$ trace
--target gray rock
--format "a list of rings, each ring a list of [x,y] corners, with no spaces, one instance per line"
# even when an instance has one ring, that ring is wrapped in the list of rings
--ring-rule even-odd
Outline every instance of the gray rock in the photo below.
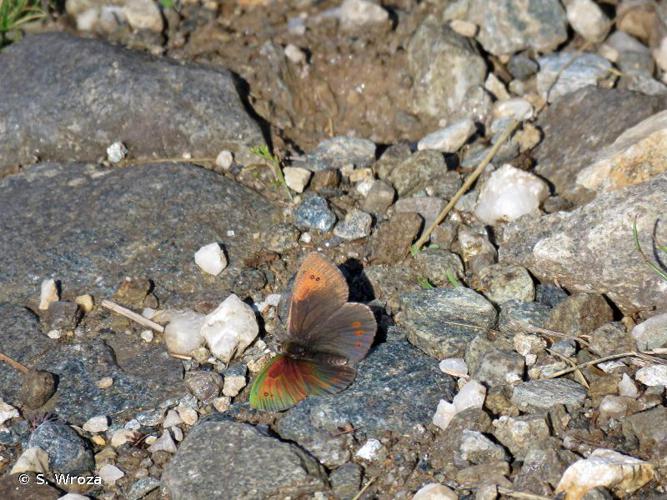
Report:
[[[414,82],[412,90],[414,111],[419,115],[432,118],[435,123],[444,116],[454,119],[472,116],[476,118],[486,115],[487,109],[476,109],[474,104],[482,102],[482,108],[486,101],[470,98],[481,90],[486,76],[486,64],[471,42],[440,23],[430,16],[419,27],[410,41],[407,49],[408,65]],[[490,107],[490,100],[487,104]]]
[[[436,359],[461,356],[467,343],[478,334],[495,326],[497,317],[496,309],[484,297],[470,289],[460,286],[452,289],[444,288],[417,291],[401,295],[402,316],[399,323],[405,328],[408,340],[417,347]]]
[[[576,54],[562,52],[560,53],[546,55],[538,59],[540,70],[537,76],[537,89],[541,96],[552,102],[565,95],[569,94],[587,86],[596,85],[598,81],[607,76],[612,67],[609,61],[595,54],[588,53]]]
[[[127,494],[128,500],[139,500],[147,495],[152,491],[158,488],[161,484],[159,480],[152,477],[145,477],[134,482],[130,488]]]
[[[95,464],[92,449],[87,442],[83,439],[69,426],[63,422],[46,420],[32,432],[28,442],[28,447],[38,447],[44,450],[49,458],[49,466],[51,471],[59,473],[68,473],[81,475],[85,472],[93,470]]]
[[[594,201],[571,212],[561,212],[541,217],[525,217],[506,226],[499,253],[501,262],[517,263],[526,267],[539,279],[556,280],[569,290],[605,293],[626,315],[641,310],[664,309],[664,281],[646,265],[638,254],[633,239],[632,225],[636,215],[638,235],[644,249],[652,248],[653,237],[658,242],[667,240],[667,224],[654,224],[667,210],[667,172],[640,184],[609,193],[599,194]],[[610,318],[595,326],[611,321]]]
[[[543,415],[536,414],[514,417],[502,416],[498,419],[492,422],[494,429],[493,434],[503,446],[504,445],[517,460],[523,460],[530,449],[548,440],[550,436],[550,430],[547,418]]]
[[[215,299],[230,289],[245,257],[261,244],[253,239],[253,233],[271,224],[271,208],[263,198],[223,177],[200,168],[175,164],[148,165],[112,170],[78,164],[67,165],[43,164],[0,180],[0,233],[13,236],[0,239],[0,300],[24,302],[38,295],[40,279],[47,276],[57,276],[71,295],[87,293],[101,297],[110,297],[119,283],[127,276],[148,277],[154,282],[163,305],[192,305],[196,300]],[[217,279],[203,279],[192,256],[203,244],[223,239],[230,265]],[[61,200],[76,200],[76,207],[65,210]],[[234,231],[235,237],[228,237],[228,231]]]
[[[397,201],[394,206],[395,213],[418,213],[424,220],[424,227],[427,228],[435,221],[445,204],[444,200],[435,197],[425,196],[415,196],[417,197],[402,198]]]
[[[559,0],[502,0],[498,1],[490,0],[471,0],[467,19],[481,27],[476,38],[487,51],[495,55],[511,54],[529,48],[533,48],[541,52],[547,52],[555,48],[567,39],[567,21],[565,12]]]
[[[622,352],[633,351],[637,348],[635,342],[630,333],[626,332],[625,328],[621,322],[613,322],[601,326],[595,329],[590,335],[590,342],[588,349],[592,352],[600,356],[606,356]]]
[[[280,253],[293,249],[298,247],[298,239],[300,235],[300,231],[291,224],[281,223],[273,226],[265,232],[264,241],[267,241],[267,246],[269,250]]]
[[[589,86],[563,97],[548,107],[540,116],[538,123],[543,132],[543,140],[535,150],[536,172],[551,182],[554,186],[557,193],[568,198],[577,200],[575,180],[579,171],[588,166],[602,149],[611,144],[622,132],[667,107],[667,99],[647,96],[629,91],[612,89],[607,90]],[[612,115],[616,117],[613,121],[608,119]]]
[[[532,302],[535,298],[535,289],[533,281],[526,269],[520,266],[509,266],[502,264],[494,264],[481,269],[477,277],[476,289],[481,292],[492,302],[499,304],[512,300],[517,300],[527,302]]]
[[[324,232],[330,231],[333,227],[336,221],[336,216],[329,208],[326,199],[318,195],[314,195],[306,198],[297,208],[295,214],[295,221],[298,226],[308,229],[315,229]]]
[[[491,242],[486,228],[483,226],[470,227],[461,225],[459,228],[457,241],[453,244],[453,250],[460,254],[467,268],[473,275],[477,274],[484,268],[496,262],[497,252],[495,247]]]
[[[560,449],[559,443],[552,439],[541,444],[529,448],[525,455],[522,466],[514,482],[514,487],[521,491],[531,492],[537,495],[549,496],[553,495],[555,489],[569,463],[575,460],[574,456],[569,461],[560,456],[568,453],[573,454]]]
[[[525,361],[523,357],[509,347],[501,348],[488,341],[482,336],[478,336],[467,345],[465,357],[469,372],[472,378],[490,387],[512,384],[522,380],[525,367]]]
[[[382,214],[392,205],[396,195],[394,188],[388,183],[382,180],[375,180],[362,205],[363,210],[371,213]]]
[[[354,463],[347,463],[331,472],[329,478],[332,489],[337,498],[344,500],[352,499],[358,492],[360,490],[363,470],[360,466]]]
[[[74,331],[82,316],[82,312],[76,303],[65,301],[57,301],[49,304],[49,309],[44,313],[43,320],[47,330],[53,330]]]
[[[559,286],[547,283],[541,283],[536,286],[536,301],[541,304],[543,304],[551,308],[555,306],[564,300],[569,296],[567,292],[561,288]]]
[[[367,213],[360,210],[352,210],[347,213],[343,221],[339,222],[334,229],[334,235],[346,240],[355,240],[367,237],[370,233],[372,222],[372,217]]]
[[[324,488],[324,474],[317,462],[297,447],[268,436],[253,426],[228,420],[211,419],[195,426],[182,442],[176,454],[166,467],[162,479],[173,500],[223,498],[233,491],[236,498],[258,498],[294,496],[311,494]]]
[[[667,313],[654,316],[634,327],[631,334],[640,350],[651,350],[657,348],[663,347],[667,345]]]
[[[579,384],[569,379],[563,378],[548,379],[528,381],[517,385],[514,389],[511,401],[522,409],[533,408],[547,409],[555,405],[581,405],[586,398],[587,392],[585,388]]]
[[[187,372],[185,378],[185,384],[190,393],[196,397],[200,401],[204,402],[209,401],[218,396],[223,386],[223,380],[220,374],[214,371],[192,370]]]
[[[508,333],[529,333],[534,331],[535,327],[540,328],[546,328],[551,309],[546,305],[535,302],[524,302],[515,300],[511,300],[500,305],[500,312],[498,322],[498,328],[501,332]]]
[[[426,357],[403,340],[390,338],[387,342],[379,345],[359,364],[356,379],[348,389],[336,395],[308,398],[296,407],[288,411],[286,417],[301,429],[292,431],[297,438],[297,443],[304,439],[304,447],[309,450],[314,445],[308,442],[311,434],[317,439],[324,439],[322,435],[314,434],[315,430],[326,431],[328,440],[341,427],[351,424],[361,435],[379,437],[386,431],[407,434],[413,432],[416,425],[425,425],[431,421],[434,409],[440,400],[452,398],[455,385],[452,379],[440,371],[436,362]]]
[[[442,153],[436,151],[424,150],[415,153],[407,159],[395,167],[389,175],[388,180],[392,182],[400,197],[412,195],[423,190],[428,186],[432,185],[437,179],[443,176],[447,173],[447,167]]]
[[[573,339],[563,339],[553,343],[550,350],[563,356],[567,357],[571,357],[575,355],[577,351],[577,342]]]
[[[464,270],[462,262],[460,258],[457,254],[441,248],[426,248],[424,251],[420,252],[415,256],[414,261],[416,267],[421,276],[437,287],[446,286],[454,286],[453,280],[455,282],[464,275]]]
[[[626,417],[622,421],[622,427],[623,433],[626,438],[633,438],[638,441],[640,450],[649,454],[655,457],[663,457],[667,451],[667,430],[664,425],[660,425],[657,423],[667,421],[667,409],[663,406],[658,406],[649,410]]]
[[[509,70],[513,77],[519,80],[524,80],[538,72],[539,66],[536,61],[524,54],[517,54],[512,56],[508,64],[507,69]]]
[[[613,319],[613,311],[603,296],[597,294],[587,293],[579,293],[571,296],[561,302],[552,309],[549,320],[547,324],[547,328],[571,335],[577,335],[588,334],[600,326],[605,324]]]
[[[379,225],[375,231],[371,239],[371,261],[375,264],[393,264],[402,260],[409,254],[411,245],[417,237],[423,225],[423,220],[421,216],[416,213],[396,213],[390,220]]]
[[[151,56],[137,51],[131,51],[94,39],[82,39],[63,33],[46,33],[27,37],[3,51],[0,57],[0,64],[4,69],[0,78],[0,86],[5,94],[0,105],[0,135],[4,136],[0,149],[1,166],[32,163],[38,158],[43,161],[94,161],[105,156],[106,148],[115,141],[123,141],[134,157],[179,157],[187,151],[194,157],[214,157],[223,149],[245,153],[249,147],[265,143],[259,127],[246,112],[236,90],[232,75],[224,69],[214,69]],[[56,83],[53,76],[57,73],[59,77]]]
[[[312,151],[307,155],[305,167],[314,172],[330,169],[338,169],[351,164],[355,167],[366,167],[375,161],[376,144],[369,140],[355,137],[339,136],[323,141]]]
[[[474,464],[478,464],[499,461],[503,461],[507,459],[507,455],[503,447],[495,443],[483,434],[477,431],[463,430],[462,438],[460,448],[461,455],[466,460]]]
[[[455,415],[448,426],[446,431],[437,433],[435,437],[431,451],[430,461],[433,467],[439,469],[450,468],[452,463],[459,462],[464,458],[460,456],[460,450],[463,439],[463,432],[470,431],[482,433],[489,433],[492,429],[491,420],[485,411],[479,408],[469,408]]]

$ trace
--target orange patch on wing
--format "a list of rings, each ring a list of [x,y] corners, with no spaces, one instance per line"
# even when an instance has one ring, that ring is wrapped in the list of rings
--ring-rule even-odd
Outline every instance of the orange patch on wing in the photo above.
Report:
[[[363,330],[356,330],[354,333],[355,336],[360,337],[358,336],[363,336],[365,333],[365,331]]]
[[[361,321],[355,321],[350,325],[354,328],[358,328],[362,325]]]

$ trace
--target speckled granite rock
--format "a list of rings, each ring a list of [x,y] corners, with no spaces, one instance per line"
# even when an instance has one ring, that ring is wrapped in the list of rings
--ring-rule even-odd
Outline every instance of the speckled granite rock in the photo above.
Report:
[[[246,112],[238,95],[232,75],[224,69],[214,69],[180,63],[166,58],[158,59],[137,51],[130,51],[98,40],[78,38],[64,33],[48,33],[27,37],[0,53],[2,99],[0,103],[0,166],[33,163],[36,157],[41,160],[92,161],[105,156],[106,148],[117,140],[123,142],[134,157],[179,157],[187,151],[195,157],[214,157],[223,149],[244,153],[249,147],[265,143],[259,127]]]
[[[40,280],[52,276],[62,281],[64,288],[73,295],[87,293],[108,298],[125,276],[140,276],[153,280],[163,305],[191,304],[196,299],[219,300],[233,285],[243,259],[252,252],[254,242],[252,234],[271,224],[271,206],[261,197],[223,177],[200,168],[175,164],[159,164],[112,170],[79,164],[64,165],[43,164],[0,180],[0,233],[13,236],[0,239],[0,299],[20,303],[38,296]],[[203,276],[194,263],[193,255],[198,248],[212,240],[224,243],[230,265],[218,278]],[[73,200],[71,205],[63,205],[63,200]]]
[[[94,466],[93,450],[87,442],[79,436],[75,430],[63,422],[59,421],[47,421],[39,425],[31,435],[27,447],[39,447],[48,453],[50,470],[57,473],[70,473],[75,474],[93,470]]]
[[[173,500],[223,498],[233,491],[236,498],[259,498],[307,495],[319,491],[326,490],[324,472],[314,459],[294,445],[286,443],[269,436],[256,427],[223,419],[219,420],[212,419],[201,423],[192,429],[180,446],[178,452],[167,466],[163,476],[163,482]]]

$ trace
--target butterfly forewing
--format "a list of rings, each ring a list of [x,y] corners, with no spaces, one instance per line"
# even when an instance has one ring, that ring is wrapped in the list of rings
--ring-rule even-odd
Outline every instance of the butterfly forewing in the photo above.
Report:
[[[316,253],[310,253],[303,263],[297,274],[293,288],[290,306],[288,324],[288,337],[307,343],[316,325],[330,316],[346,303],[348,296],[348,288],[345,280],[340,270],[323,255]]]

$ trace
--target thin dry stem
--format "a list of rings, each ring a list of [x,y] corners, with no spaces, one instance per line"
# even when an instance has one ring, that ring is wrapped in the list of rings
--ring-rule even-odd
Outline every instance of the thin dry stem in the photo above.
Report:
[[[0,352],[0,362],[4,362],[16,370],[24,374],[30,372],[29,368],[5,354]]]
[[[137,323],[160,333],[164,333],[164,328],[163,326],[148,319],[124,307],[105,299],[101,303],[102,306]]]
[[[626,357],[635,357],[660,364],[665,364],[665,360],[651,355],[656,353],[652,351],[645,352],[629,351],[627,352],[619,353],[599,358],[578,364],[570,368],[558,371],[544,378],[550,379],[559,377],[588,366],[595,365],[604,362],[619,359]]]
[[[377,476],[371,478],[358,493],[354,496],[352,500],[359,500],[361,497],[367,490],[377,478]]]

